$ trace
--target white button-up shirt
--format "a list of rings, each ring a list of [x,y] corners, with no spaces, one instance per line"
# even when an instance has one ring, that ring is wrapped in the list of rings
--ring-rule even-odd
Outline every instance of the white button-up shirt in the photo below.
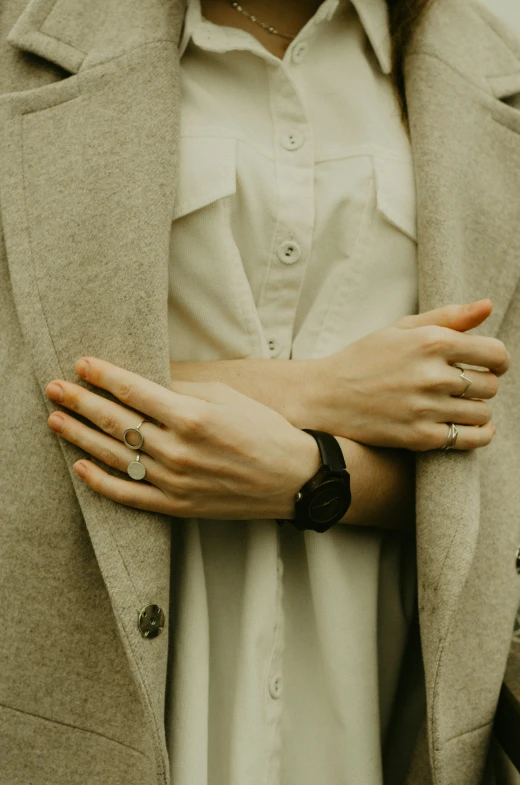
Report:
[[[417,313],[416,218],[413,164],[410,145],[391,86],[387,11],[383,0],[325,0],[279,59],[245,30],[213,24],[201,16],[200,0],[189,0],[180,47],[182,96],[179,186],[172,225],[169,288],[170,359],[203,360],[251,357],[314,358],[328,355],[405,314]],[[171,651],[166,719],[173,785],[382,785],[382,749],[391,725],[403,655],[415,601],[415,557],[413,541],[395,533],[338,525],[323,534],[278,527],[275,521],[191,520],[174,523],[172,584]],[[404,757],[414,742],[402,739]]]

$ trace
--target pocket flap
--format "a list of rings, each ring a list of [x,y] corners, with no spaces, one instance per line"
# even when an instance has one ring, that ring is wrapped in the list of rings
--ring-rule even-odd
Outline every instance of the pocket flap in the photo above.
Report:
[[[185,136],[180,138],[179,165],[179,178],[173,218],[179,218],[226,196],[236,193],[236,138],[200,137]]]
[[[385,217],[389,221],[413,240],[417,242],[417,220],[415,174],[412,161],[375,156],[373,158],[375,175],[377,208]]]

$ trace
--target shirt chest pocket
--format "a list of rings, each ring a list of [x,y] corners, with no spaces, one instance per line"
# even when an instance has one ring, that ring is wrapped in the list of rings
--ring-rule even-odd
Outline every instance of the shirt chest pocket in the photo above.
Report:
[[[246,356],[266,356],[267,348],[249,283],[231,227],[231,214],[237,187],[236,165],[237,137],[186,135],[180,139],[178,184],[171,229],[168,308],[170,336],[170,355],[172,360],[204,359],[227,359]]]
[[[416,243],[417,239],[417,217],[415,183],[413,162],[381,156],[373,156],[376,203],[377,210],[390,224]]]
[[[394,321],[401,316],[417,312],[417,220],[415,178],[412,159],[373,153],[366,162],[366,182],[363,199],[356,222],[351,224],[350,245],[322,287],[319,297],[313,302],[293,350],[293,357],[324,357],[342,349],[348,344]],[[316,328],[320,315],[324,310],[325,316]],[[346,237],[345,231],[338,230],[338,236]]]
[[[236,191],[236,138],[227,137],[223,138],[192,136],[185,136],[180,139],[178,188],[172,219],[176,220],[227,197],[232,197]]]

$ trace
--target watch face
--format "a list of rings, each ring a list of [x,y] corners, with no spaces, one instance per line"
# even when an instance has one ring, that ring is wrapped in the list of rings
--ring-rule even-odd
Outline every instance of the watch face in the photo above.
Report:
[[[350,500],[350,492],[346,500],[345,486],[343,482],[334,479],[319,487],[314,494],[309,506],[309,516],[311,520],[317,523],[326,523],[332,520],[336,521],[341,518],[348,508]]]

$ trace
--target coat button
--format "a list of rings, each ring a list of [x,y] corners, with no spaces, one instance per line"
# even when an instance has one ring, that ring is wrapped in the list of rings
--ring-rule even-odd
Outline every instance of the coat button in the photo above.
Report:
[[[516,553],[516,567],[517,573],[519,573],[520,575],[520,545]]]
[[[143,637],[148,638],[153,638],[160,634],[160,633],[164,627],[165,617],[163,610],[157,605],[151,604],[142,609],[139,613],[138,623],[139,629]]]

